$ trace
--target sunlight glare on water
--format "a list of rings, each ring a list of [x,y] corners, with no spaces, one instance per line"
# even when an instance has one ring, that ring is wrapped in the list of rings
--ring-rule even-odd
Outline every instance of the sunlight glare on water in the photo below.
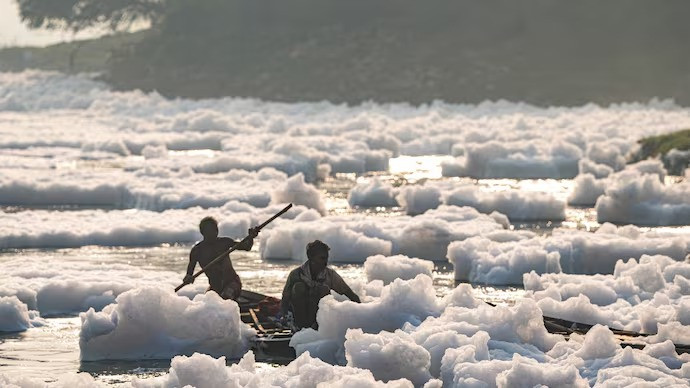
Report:
[[[442,178],[442,171],[441,166],[444,161],[451,161],[455,159],[451,156],[445,155],[435,155],[431,156],[423,156],[419,157],[413,156],[401,156],[389,159],[389,174],[396,176],[401,176],[411,183],[426,179],[438,179]]]

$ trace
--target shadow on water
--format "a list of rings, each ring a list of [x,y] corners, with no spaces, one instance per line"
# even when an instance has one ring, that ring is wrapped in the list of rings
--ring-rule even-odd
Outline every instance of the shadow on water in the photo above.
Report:
[[[171,359],[163,359],[159,360],[126,360],[128,361],[119,360],[81,361],[79,365],[79,372],[86,372],[93,375],[120,375],[125,374],[148,375],[167,371],[170,367],[171,363]]]
[[[453,285],[456,287],[462,284],[468,284],[475,288],[490,288],[494,290],[501,291],[514,291],[517,289],[523,289],[523,285],[521,284],[494,285],[487,285],[478,283],[474,283],[455,280]]]
[[[162,375],[169,372],[171,365],[171,359],[148,359],[144,360],[110,360],[88,361],[80,361],[78,371],[87,373],[102,380],[108,380],[109,383],[122,383],[130,380],[134,377],[141,378],[148,378]],[[278,358],[268,358],[257,355],[256,360],[258,368],[270,368],[289,364],[294,359]],[[240,358],[226,358],[226,365],[230,366],[239,362]]]

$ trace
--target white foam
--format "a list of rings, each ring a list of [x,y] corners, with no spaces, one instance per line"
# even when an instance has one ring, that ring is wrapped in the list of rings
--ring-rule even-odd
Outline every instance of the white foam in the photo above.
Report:
[[[80,334],[80,358],[85,361],[109,359],[127,359],[131,360],[171,358],[176,355],[184,354],[189,355],[196,351],[218,356],[222,355],[239,356],[245,353],[249,345],[249,340],[255,335],[255,331],[241,321],[238,304],[231,300],[223,300],[215,293],[198,294],[193,300],[175,295],[172,290],[150,287],[131,290],[121,294],[116,299],[116,304],[109,305],[100,312],[96,312],[92,309],[80,314],[82,322]],[[200,329],[200,317],[203,317],[203,329]]]
[[[0,373],[0,385],[4,388],[72,388],[76,387],[103,388],[109,387],[108,385],[97,381],[88,373],[82,372],[84,373],[68,373],[60,376],[53,381],[47,383],[41,379],[32,378],[20,376],[6,376]]]
[[[591,206],[595,204],[598,198],[604,194],[608,181],[605,179],[596,179],[595,176],[589,173],[585,173],[577,176],[574,180],[575,186],[568,198],[568,204],[576,206]]]
[[[0,332],[15,332],[24,331],[35,326],[40,326],[44,323],[35,311],[28,310],[26,304],[22,303],[16,296],[6,296],[4,297],[0,297]]]
[[[533,272],[524,276],[525,289],[531,291],[527,296],[538,300],[538,304],[545,314],[554,317],[591,324],[604,324],[610,327],[638,332],[656,333],[659,329],[660,335],[655,341],[659,342],[672,338],[679,343],[690,342],[690,333],[683,334],[683,327],[673,331],[665,329],[677,324],[688,325],[690,321],[684,312],[688,305],[688,293],[678,286],[678,280],[685,278],[680,274],[690,270],[690,264],[676,261],[664,256],[651,256],[643,255],[639,262],[633,259],[627,261],[619,260],[612,275],[589,276],[556,274],[538,275]],[[661,331],[674,332],[673,338],[662,335]]]
[[[409,215],[420,214],[430,209],[436,209],[442,204],[454,206],[470,206],[483,213],[498,212],[505,215],[512,221],[549,220],[558,221],[565,219],[566,202],[555,198],[552,194],[536,191],[526,191],[511,189],[499,191],[490,191],[472,184],[459,184],[447,181],[426,181],[424,184],[405,186],[398,190],[397,200]],[[388,192],[394,190],[389,186],[384,186]]]
[[[503,101],[469,105],[435,103],[419,106],[366,103],[355,107],[325,103],[284,104],[242,99],[168,100],[155,93],[109,91],[106,85],[84,77],[45,72],[0,73],[0,162],[0,197],[16,202],[18,213],[0,212],[0,248],[106,245],[145,245],[198,240],[197,221],[208,214],[221,220],[221,234],[239,237],[281,206],[265,208],[273,192],[299,172],[305,176],[295,187],[310,193],[305,204],[321,211],[318,198],[307,184],[332,173],[387,170],[389,157],[400,153],[462,156],[443,168],[444,174],[478,177],[571,177],[589,171],[618,183],[606,217],[646,223],[658,213],[666,224],[682,213],[684,183],[645,190],[646,177],[623,182],[624,158],[639,138],[690,127],[690,111],[668,102],[563,108],[543,108]],[[664,254],[681,261],[690,245],[688,237],[604,224],[596,234],[562,229],[545,238],[506,230],[508,218],[501,214],[481,215],[474,209],[443,205],[444,194],[459,187],[431,182],[407,191],[403,197],[408,212],[424,214],[372,220],[363,215],[324,216],[300,206],[262,232],[261,256],[304,259],[304,244],[314,238],[328,237],[337,261],[359,262],[374,254],[443,259],[451,242],[479,236],[489,239],[494,250],[481,254],[505,276],[476,271],[492,281],[508,282],[525,271],[539,268],[539,257],[559,254],[561,269],[568,273],[614,273],[607,277],[588,276],[589,282],[569,281],[561,285],[548,284],[533,293],[538,302],[522,301],[513,307],[488,308],[461,286],[443,301],[436,297],[431,281],[421,275],[413,280],[361,285],[363,305],[323,298],[319,332],[303,331],[301,345],[328,359],[345,362],[344,342],[347,329],[361,327],[360,346],[393,339],[373,337],[375,333],[403,328],[414,343],[407,341],[398,349],[429,354],[428,374],[449,383],[500,385],[582,385],[573,368],[590,384],[683,384],[690,376],[686,360],[672,353],[664,341],[644,351],[617,348],[606,329],[595,328],[589,337],[572,336],[569,342],[544,334],[538,305],[576,303],[572,310],[625,327],[658,332],[656,340],[685,338],[690,281],[683,263],[655,260],[615,265],[618,259],[640,258],[644,254]],[[96,270],[80,266],[71,273],[56,263],[6,275],[16,264],[2,262],[0,295],[9,296],[14,307],[59,312],[98,308],[148,281],[125,281],[137,268],[115,268],[106,283]],[[379,385],[371,372],[349,367],[333,367],[304,355],[290,365],[265,374],[255,373],[250,359],[230,374],[222,361],[196,356],[174,362],[170,374],[155,380],[165,385],[228,383],[304,386],[322,384],[332,386]],[[166,321],[167,314],[198,303],[167,295],[171,312],[163,311],[150,292],[141,300],[111,305],[102,314],[90,313],[87,329],[127,333],[127,328],[113,322],[113,313],[145,305],[141,319]],[[164,355],[192,351],[192,341],[213,348],[204,337],[177,342],[173,324],[150,329],[161,342],[139,348],[123,337],[120,355],[139,357],[146,349]],[[488,213],[500,207],[509,217],[520,218],[519,209],[528,199],[476,191],[475,205]],[[43,211],[21,206],[82,205],[118,210]],[[545,196],[535,217],[555,217]],[[378,374],[386,352],[370,352],[373,356]],[[71,282],[81,271],[95,273],[81,284]],[[419,385],[427,373],[420,366],[412,377]],[[152,277],[153,270],[142,273],[164,285],[177,281]],[[199,313],[220,319],[221,313],[200,308]],[[597,194],[593,183],[586,190],[589,203]],[[409,381],[390,382],[391,386],[410,386]],[[286,190],[281,197],[298,200]],[[413,360],[394,354],[413,367]],[[428,386],[438,386],[439,380],[429,379]],[[537,278],[575,275],[549,274]],[[483,251],[478,246],[467,255]]]
[[[420,386],[427,382],[431,377],[429,370],[430,364],[430,356],[424,347],[417,345],[410,335],[400,330],[393,332],[382,331],[376,334],[365,333],[360,329],[352,329],[347,331],[344,345],[346,353],[347,365],[353,367],[370,369],[376,379],[386,382],[403,378],[410,380],[416,386]]]
[[[304,176],[300,173],[288,179],[282,186],[277,188],[272,194],[271,203],[278,204],[292,203],[295,205],[300,205],[317,210],[322,215],[326,213],[325,205],[321,193],[312,185],[305,183]]]
[[[486,216],[469,207],[442,206],[415,217],[406,216],[377,218],[376,223],[362,215],[332,216],[320,218],[308,217],[282,222],[271,229],[262,232],[260,250],[263,259],[289,259],[301,261],[306,260],[305,246],[309,242],[319,238],[331,247],[331,260],[338,262],[350,262],[363,263],[367,257],[379,254],[387,256],[399,254],[433,260],[444,260],[448,245],[455,240],[460,240],[476,235],[504,229],[507,225],[507,218],[494,214]]]
[[[606,142],[593,142],[587,146],[586,156],[595,163],[607,165],[616,171],[623,169],[626,163],[625,157],[623,156],[624,152],[622,152],[620,143],[616,144],[615,140],[610,140]]]
[[[607,189],[613,186],[618,186],[627,184],[633,181],[644,179],[645,174],[656,175],[660,181],[664,181],[666,173],[662,163],[658,160],[646,160],[640,162],[628,165],[621,171],[613,173],[603,173],[595,168],[586,168],[575,178],[575,186],[568,199],[568,203],[572,205],[583,206],[594,206],[598,198],[604,195]]]
[[[532,386],[552,386],[589,387],[587,383],[579,374],[577,369],[572,365],[555,365],[540,363],[532,359],[515,354],[511,360],[485,360],[477,362],[453,362],[449,359],[444,376],[444,386],[486,386],[493,387]]]
[[[686,110],[664,101],[653,101],[647,104],[624,104],[601,107],[592,104],[574,108],[539,108],[520,103],[488,102],[476,105],[457,105],[438,103],[416,107],[403,104],[383,105],[368,103],[353,107],[326,103],[284,104],[229,98],[194,101],[184,99],[166,100],[156,93],[110,91],[105,84],[80,76],[70,76],[52,72],[1,73],[0,86],[5,97],[0,104],[5,125],[0,125],[0,133],[8,134],[1,143],[3,147],[26,148],[37,146],[63,146],[81,149],[85,153],[100,150],[115,155],[140,155],[147,146],[158,147],[164,146],[169,150],[208,149],[222,151],[205,162],[207,170],[226,171],[231,168],[257,169],[270,166],[292,175],[301,171],[309,182],[316,179],[318,165],[329,164],[333,172],[356,172],[386,169],[389,157],[402,153],[419,155],[438,154],[463,154],[467,157],[462,163],[466,175],[477,177],[575,177],[578,161],[586,157],[594,162],[620,168],[624,156],[640,138],[690,126],[690,116]],[[148,161],[162,159],[163,153],[147,148]]]
[[[448,260],[453,264],[456,280],[476,282],[486,284],[520,284],[522,280],[522,274],[534,271],[538,273],[561,272],[559,252],[548,252],[539,244],[537,239],[497,242],[485,237],[477,236],[465,240],[451,243],[448,248]]]
[[[391,256],[387,257],[382,255],[375,255],[367,258],[364,263],[364,270],[367,276],[367,280],[370,282],[377,279],[382,280],[384,284],[388,284],[398,278],[405,280],[413,279],[419,274],[424,274],[431,277],[434,266],[432,262],[416,258],[412,258],[402,255]]]
[[[597,179],[605,178],[612,174],[615,170],[613,168],[605,164],[600,164],[590,160],[586,158],[580,160],[578,165],[579,169],[579,175],[589,174],[593,176]]]
[[[215,358],[201,354],[195,354],[190,357],[184,356],[177,356],[172,361],[168,375],[145,379],[135,379],[132,385],[136,388],[158,387],[167,388],[190,386],[201,388],[207,388],[225,386],[292,387],[344,387],[363,386],[377,388],[409,388],[413,386],[408,380],[399,380],[386,383],[376,380],[370,371],[358,368],[330,365],[316,358],[310,357],[308,353],[302,355],[287,365],[263,370],[258,369],[252,352],[248,352],[239,362],[227,367],[225,357]]]
[[[313,355],[327,361],[345,363],[344,349],[345,335],[348,329],[357,328],[362,329],[366,333],[378,333],[383,330],[390,331],[400,328],[407,322],[418,324],[429,315],[438,315],[442,308],[441,301],[437,300],[431,278],[425,275],[419,275],[414,279],[406,281],[398,279],[381,290],[380,297],[363,298],[363,303],[359,304],[348,301],[340,301],[332,296],[327,296],[321,299],[317,316],[319,327],[318,332],[311,329],[304,330],[294,335],[290,343],[296,350],[300,354],[308,351]]]
[[[457,206],[471,206],[483,213],[489,213],[496,211],[506,215],[511,221],[546,220],[559,221],[565,219],[566,203],[546,193],[530,193],[514,190],[498,192],[482,192],[474,186],[466,186],[450,192],[445,195],[444,203]]]
[[[638,179],[625,182],[620,182],[607,188],[604,196],[600,197],[596,202],[597,220],[602,222],[632,223],[640,225],[686,225],[690,217],[690,183],[682,182],[671,185],[665,185],[661,183],[656,175],[643,175]]]
[[[110,262],[106,264],[96,260],[87,253],[82,257],[56,259],[39,255],[25,255],[18,259],[4,261],[0,266],[0,282],[3,286],[0,290],[0,295],[15,296],[30,310],[39,310],[42,316],[76,314],[92,308],[98,310],[115,301],[116,297],[127,290],[145,286],[157,286],[173,290],[181,281],[182,274],[145,266]],[[203,277],[183,290],[181,294],[190,297],[204,292],[208,285]],[[50,265],[46,266],[46,261],[50,261]]]
[[[120,246],[155,245],[166,243],[194,242],[200,239],[198,223],[203,217],[212,216],[218,220],[221,235],[237,238],[245,237],[249,227],[258,225],[280,210],[285,205],[273,205],[263,208],[255,208],[249,205],[235,202],[228,202],[223,207],[206,209],[195,207],[187,209],[172,209],[159,212],[134,209],[108,211],[99,209],[64,211],[34,210],[23,212],[0,212],[0,248],[55,247],[76,247],[89,245]],[[286,219],[293,218],[307,210],[304,206],[296,206],[267,228],[273,227]]]
[[[561,267],[563,272],[579,274],[612,273],[616,262],[620,259],[634,258],[638,259],[645,254],[653,255],[658,254],[668,256],[676,260],[684,259],[687,246],[687,236],[677,235],[666,235],[652,231],[645,232],[632,225],[617,227],[611,224],[604,224],[594,233],[569,230],[560,228],[553,231],[552,236],[544,241],[544,247],[548,252],[557,251],[561,257]]]
[[[363,184],[358,184],[349,191],[348,196],[348,203],[353,207],[357,206],[362,207],[387,207],[398,206],[398,203],[396,199],[396,192],[391,185],[389,185],[376,178],[374,178]]]
[[[529,232],[504,231],[480,234],[474,237],[457,240],[448,245],[447,258],[454,266],[456,280],[492,284],[520,284],[524,273],[534,271],[538,273],[601,274],[612,274],[617,261],[622,258],[641,258],[644,254],[668,256],[675,260],[684,260],[690,236],[680,234],[670,235],[653,231],[645,232],[634,226],[617,227],[611,224],[604,224],[594,233],[561,228],[554,230],[551,236],[539,236]],[[684,275],[684,270],[677,268]]]
[[[395,197],[400,205],[406,209],[407,214],[412,215],[422,214],[428,210],[437,208],[441,203],[441,192],[437,187],[421,185],[422,186],[406,186],[399,190],[399,194]]]
[[[669,171],[673,174],[682,176],[684,172],[690,164],[690,150],[683,151],[673,148],[667,153],[663,157],[669,168]]]
[[[172,171],[162,167],[145,167],[132,172],[109,169],[91,170],[67,169],[36,171],[29,175],[22,169],[2,169],[0,177],[0,204],[7,205],[37,206],[74,205],[123,209],[134,208],[158,211],[177,208],[204,207],[220,207],[231,201],[241,201],[257,207],[266,207],[271,199],[271,192],[279,185],[285,184],[287,178],[285,174],[272,169],[264,169],[253,173],[240,170],[235,170],[219,174],[196,174],[187,169]]]
[[[382,382],[374,378],[390,379],[403,373],[418,381],[414,386],[422,386],[423,381],[428,379],[426,387],[455,386],[485,386],[494,387],[539,385],[585,387],[592,385],[601,386],[616,386],[627,383],[639,383],[686,386],[687,368],[670,368],[650,354],[661,354],[667,359],[679,357],[669,347],[639,350],[628,348],[623,349],[615,343],[615,338],[605,327],[597,326],[584,337],[574,335],[571,341],[561,341],[540,360],[518,354],[496,357],[499,352],[486,352],[486,339],[484,345],[464,344],[445,350],[440,371],[441,381],[427,377],[429,373],[423,366],[428,359],[424,349],[416,345],[404,332],[386,333],[375,335],[352,331],[348,340],[350,349],[362,347],[362,353],[353,354],[352,362],[366,363],[373,371],[347,366],[332,366],[305,353],[288,365],[264,370],[257,370],[252,352],[247,353],[237,364],[226,366],[225,357],[217,359],[201,354],[174,357],[168,374],[148,379],[134,379],[134,387],[167,387],[188,386],[207,387],[231,384],[265,386],[296,386],[315,387],[321,385],[336,386],[411,387],[413,383],[405,379]],[[392,363],[393,358],[404,363]],[[389,357],[377,357],[389,353]]]
[[[479,178],[515,178],[519,179],[544,178],[566,179],[576,177],[578,169],[578,162],[582,155],[582,150],[570,143],[561,140],[554,143],[538,141],[525,142],[521,141],[509,142],[490,141],[482,144],[470,144],[465,147],[464,166],[446,167],[445,172],[449,174]]]

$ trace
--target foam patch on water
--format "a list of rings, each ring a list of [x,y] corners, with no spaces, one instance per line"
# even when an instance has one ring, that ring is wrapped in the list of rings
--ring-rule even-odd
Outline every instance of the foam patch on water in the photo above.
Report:
[[[32,327],[41,326],[46,323],[44,322],[36,311],[28,310],[26,304],[22,303],[16,296],[5,296],[0,298],[0,332],[17,332],[24,331]]]
[[[513,141],[489,141],[485,143],[469,144],[464,147],[464,158],[455,162],[449,163],[444,166],[444,176],[467,176],[475,178],[515,178],[520,179],[543,178],[566,179],[576,177],[578,170],[578,162],[583,153],[581,149],[569,142],[560,139],[553,143],[541,140],[536,140],[525,142],[521,140]]]
[[[281,366],[265,371],[257,371],[253,353],[249,351],[239,362],[228,367],[224,356],[217,359],[201,354],[195,354],[190,357],[182,356],[175,357],[172,361],[169,373],[163,376],[147,379],[137,379],[132,383],[135,388],[159,387],[168,388],[187,386],[193,386],[199,388],[209,388],[225,386],[318,387],[324,386],[333,387],[346,387],[363,386],[375,388],[410,388],[414,386],[408,381],[403,380],[386,383],[376,380],[369,370],[350,367],[330,365],[305,353],[286,366]]]
[[[306,352],[327,361],[344,363],[344,344],[347,330],[353,328],[359,328],[368,333],[377,333],[383,330],[390,331],[400,328],[406,323],[410,322],[418,324],[429,315],[438,315],[442,309],[442,302],[436,298],[431,278],[425,275],[418,275],[415,279],[404,281],[399,279],[384,287],[380,292],[380,296],[370,298],[363,296],[363,303],[359,304],[349,301],[341,301],[332,296],[325,296],[319,303],[319,310],[317,314],[318,330],[306,329],[294,335],[290,343],[296,350],[298,354]]]
[[[419,274],[424,274],[431,277],[434,267],[433,262],[416,258],[412,258],[402,255],[391,256],[387,257],[382,255],[376,255],[366,259],[364,263],[364,269],[368,281],[378,280],[382,280],[384,284],[388,284],[398,278],[405,280],[413,279]]]
[[[512,221],[522,221],[545,220],[559,221],[565,219],[566,203],[549,194],[541,192],[526,192],[519,190],[489,191],[483,190],[476,185],[464,184],[459,185],[454,182],[432,182],[428,181],[421,185],[405,186],[401,188],[396,188],[377,179],[372,179],[369,183],[355,185],[349,192],[348,199],[351,206],[370,207],[402,206],[409,215],[421,214],[430,209],[435,209],[443,204],[457,206],[470,206],[483,213],[489,214],[493,212],[498,212],[504,214]]]
[[[471,206],[483,213],[490,213],[496,211],[506,215],[512,221],[546,220],[557,221],[565,220],[565,202],[554,198],[551,194],[533,192],[527,193],[516,190],[512,190],[497,192],[482,192],[473,186],[466,186],[447,193],[444,202],[449,205],[462,206]]]
[[[173,359],[169,373],[160,377],[134,380],[134,387],[172,387],[186,385],[200,387],[224,386],[233,383],[243,387],[250,383],[258,386],[313,387],[324,385],[340,387],[349,384],[376,387],[406,387],[419,386],[432,387],[449,386],[483,386],[496,387],[548,385],[557,386],[587,387],[591,385],[604,386],[616,386],[621,383],[674,384],[684,386],[687,373],[684,369],[667,367],[646,350],[622,349],[610,341],[614,339],[605,327],[597,326],[591,333],[577,341],[561,342],[559,347],[545,354],[546,359],[541,361],[517,354],[504,358],[496,358],[477,349],[480,345],[465,344],[450,348],[445,352],[440,372],[441,380],[431,378],[428,369],[428,353],[399,331],[377,335],[364,334],[357,330],[352,331],[350,345],[352,349],[358,346],[368,346],[364,352],[353,354],[352,363],[365,363],[370,370],[351,366],[332,366],[305,353],[288,365],[266,370],[256,370],[253,354],[248,352],[237,364],[225,366],[225,357],[217,359],[204,355],[180,356]],[[393,352],[392,357],[397,360],[405,360],[405,364],[393,363],[390,357],[376,357],[389,351]],[[393,380],[403,374],[413,379]]]
[[[157,211],[172,209],[199,207],[220,207],[231,201],[244,202],[256,207],[265,207],[270,203],[272,191],[287,180],[286,174],[266,168],[256,172],[238,170],[217,174],[197,174],[188,169],[177,171],[149,166],[133,171],[119,171],[111,168],[98,170],[65,169],[36,171],[28,176],[25,169],[3,169],[0,178],[0,205],[45,206],[74,205],[122,209],[133,208]]]
[[[603,324],[613,328],[649,333],[661,333],[653,342],[661,342],[668,339],[684,344],[690,343],[690,333],[686,329],[668,330],[673,324],[690,325],[690,316],[687,312],[690,307],[690,290],[686,286],[690,277],[690,263],[677,261],[665,256],[653,256],[643,255],[639,262],[634,259],[618,261],[613,274],[591,276],[556,274],[537,275],[533,272],[524,276],[525,289],[530,291],[526,296],[537,300],[545,315],[591,324]],[[670,332],[674,332],[673,336],[667,336]]]
[[[532,271],[539,273],[561,272],[560,256],[559,252],[548,252],[540,243],[540,239],[527,233],[515,233],[515,241],[494,241],[490,238],[478,236],[461,241],[451,243],[448,248],[448,259],[454,265],[455,280],[476,282],[486,284],[514,285],[522,283],[522,274]]]
[[[622,383],[673,384],[683,385],[690,376],[690,355],[677,355],[673,343],[660,338],[688,327],[676,323],[655,337],[659,340],[641,350],[621,347],[617,338],[604,326],[596,325],[585,335],[572,334],[568,340],[559,335],[549,334],[544,327],[541,309],[535,301],[529,299],[519,300],[515,306],[491,306],[475,298],[469,285],[461,285],[445,298],[437,298],[428,277],[420,275],[412,280],[398,280],[376,291],[380,296],[362,294],[362,305],[331,296],[322,299],[317,319],[321,323],[318,331],[307,329],[296,334],[293,340],[302,354],[288,365],[266,369],[257,369],[252,352],[245,353],[238,363],[226,367],[226,358],[199,354],[173,357],[169,372],[162,376],[132,381],[133,387],[169,387],[182,386],[211,387],[228,384],[266,386],[355,386],[430,387],[469,385],[505,387],[510,386],[615,386]],[[124,294],[112,310],[93,316],[86,314],[81,336],[86,336],[85,330],[108,337],[114,323],[123,334],[126,326],[132,331],[107,349],[128,348],[129,353],[141,350],[138,333],[149,330],[146,341],[157,341],[168,349],[181,342],[191,345],[181,340],[170,341],[171,333],[178,335],[193,331],[179,326],[191,323],[191,315],[210,318],[207,332],[227,331],[227,317],[218,317],[232,310],[218,304],[234,304],[209,293],[192,301],[153,289],[141,289]],[[649,291],[656,288],[655,281],[645,280],[637,266],[652,263],[662,263],[663,276],[680,276],[675,261],[646,258],[642,264],[621,264],[620,275],[632,276]],[[42,382],[14,377],[0,376],[0,382],[22,386],[47,386]],[[75,385],[96,385],[91,376],[75,375]],[[146,316],[157,324],[154,332],[152,326],[137,320]],[[226,337],[221,335],[201,343],[220,341]],[[162,349],[146,342],[146,349]],[[115,311],[121,317],[116,323],[112,318]],[[176,316],[175,323],[165,316],[169,314]],[[128,321],[138,324],[128,326]]]
[[[255,208],[245,203],[231,201],[218,208],[205,209],[197,207],[186,209],[171,209],[160,212],[134,209],[108,211],[99,209],[88,209],[67,211],[35,210],[24,212],[0,212],[0,248],[42,248],[77,247],[90,245],[113,246],[146,246],[173,243],[195,242],[201,238],[198,228],[198,221],[207,216],[212,216],[219,221],[220,234],[238,239],[245,237],[250,227],[258,225],[283,208],[283,204],[260,208]],[[270,229],[284,220],[296,217],[308,209],[302,206],[295,206],[265,229]],[[30,220],[42,220],[37,223]]]
[[[147,164],[174,171],[185,165],[197,173],[220,173],[234,169],[257,170],[270,166],[291,176],[301,172],[309,183],[318,179],[326,164],[331,172],[357,173],[387,170],[390,157],[400,155],[454,155],[462,158],[443,167],[447,175],[459,175],[480,178],[574,178],[581,168],[579,161],[585,159],[597,165],[619,170],[638,139],[690,126],[690,113],[670,102],[656,101],[645,104],[624,104],[601,107],[592,104],[574,108],[542,108],[504,101],[467,105],[437,103],[416,107],[403,104],[364,104],[354,107],[324,103],[283,104],[233,98],[194,100],[180,99],[168,100],[155,93],[110,91],[106,85],[83,76],[73,76],[50,72],[0,73],[2,121],[0,147],[19,151],[43,147],[79,149],[82,161],[96,155],[115,162],[111,167],[122,167],[122,160],[146,159]],[[200,158],[188,154],[181,159],[171,153],[189,150],[216,151]]]
[[[568,203],[572,205],[583,206],[594,206],[600,196],[604,195],[607,187],[614,185],[618,185],[633,181],[644,179],[643,175],[656,175],[662,183],[667,174],[662,162],[658,160],[647,160],[625,166],[621,171],[616,172],[609,166],[597,164],[585,158],[581,163],[580,175],[575,178],[575,186],[568,198]]]
[[[350,190],[348,194],[348,202],[351,207],[389,207],[398,206],[398,202],[396,199],[397,191],[390,185],[385,183],[378,178],[374,178],[365,183],[359,183]]]
[[[6,376],[0,373],[0,386],[7,388],[75,388],[73,387],[105,388],[109,385],[96,381],[89,373],[70,373],[58,377],[55,381],[47,383],[42,380],[38,379],[19,376]]]
[[[110,359],[168,359],[181,354],[190,355],[196,351],[218,356],[225,355],[232,357],[239,357],[247,351],[250,339],[256,335],[255,331],[241,321],[238,304],[231,300],[223,300],[214,292],[198,295],[192,300],[175,295],[172,291],[158,288],[141,288],[122,293],[116,299],[116,304],[109,305],[100,312],[90,309],[80,315],[82,321],[79,344],[81,360],[88,361]]]
[[[296,334],[292,341],[298,352],[308,351],[322,359],[360,368],[370,369],[374,377],[386,381],[404,378],[419,386],[426,383],[437,387],[439,378],[445,386],[471,385],[492,386],[532,386],[537,385],[585,387],[595,383],[613,383],[618,382],[617,371],[623,369],[629,381],[666,382],[677,383],[688,377],[690,356],[677,354],[670,340],[649,345],[643,350],[621,347],[616,337],[605,326],[595,326],[584,336],[573,334],[568,341],[562,336],[548,333],[544,326],[541,308],[534,300],[522,299],[513,306],[491,306],[474,298],[468,285],[461,286],[443,300],[434,297],[430,288],[420,294],[418,283],[426,278],[422,275],[411,281],[397,280],[381,290],[381,297],[365,295],[361,305],[329,296],[323,299],[317,317],[319,330],[306,329]],[[421,312],[427,317],[420,320],[419,311],[398,322],[390,319],[393,314],[389,307],[396,304],[399,312],[421,297],[428,306],[436,306],[436,311]],[[406,299],[390,299],[394,292]],[[375,319],[366,314],[379,313]],[[336,324],[337,330],[330,329]]]
[[[382,331],[376,334],[368,334],[359,329],[347,330],[346,339],[344,344],[347,357],[347,365],[359,368],[371,369],[376,379],[386,382],[397,379],[404,378],[412,382],[417,386],[421,386],[431,378],[429,371],[430,363],[430,354],[421,346],[416,344],[410,335],[400,330],[393,332]]]
[[[0,296],[14,296],[29,310],[38,310],[42,316],[77,314],[92,308],[97,311],[114,302],[121,293],[138,287],[155,286],[172,290],[182,281],[182,274],[174,272],[121,263],[103,263],[89,256],[70,259],[63,258],[59,260],[42,256],[32,256],[28,255],[18,259],[4,261],[1,265],[0,281],[3,285],[0,289]],[[203,293],[208,285],[204,277],[180,291],[181,295],[192,297],[197,294]],[[51,260],[50,265],[46,265],[46,260]]]
[[[295,205],[300,205],[317,210],[322,215],[326,214],[326,209],[322,195],[318,190],[311,185],[305,183],[304,176],[300,173],[290,178],[273,191],[271,203],[276,204],[282,204],[291,203]]]
[[[680,233],[670,234],[660,231],[644,231],[632,225],[620,227],[610,224],[604,224],[595,233],[559,228],[554,230],[551,236],[539,236],[531,232],[521,231],[506,231],[486,233],[459,241],[452,242],[448,247],[447,258],[454,265],[455,280],[476,282],[486,284],[521,284],[523,274],[533,271],[539,274],[548,273],[589,274],[612,274],[619,259],[639,259],[644,255],[664,255],[678,261],[684,260],[690,241],[690,235]]]
[[[690,183],[682,182],[671,185],[666,185],[659,181],[657,175],[643,175],[640,179],[617,183],[606,188],[604,195],[598,199],[596,204],[597,220],[601,222],[632,223],[642,225],[662,226],[667,225],[686,225],[690,217]]]
[[[388,256],[400,254],[432,260],[442,260],[446,255],[447,248],[451,241],[464,239],[476,235],[508,228],[507,218],[499,214],[484,215],[469,207],[442,206],[418,216],[386,217],[372,219],[362,215],[335,216],[323,217],[305,214],[291,222],[282,222],[261,234],[260,252],[263,259],[289,259],[303,261],[307,259],[305,248],[307,243],[316,239],[322,240],[331,247],[330,261],[338,262],[363,263],[367,257],[379,254]]]

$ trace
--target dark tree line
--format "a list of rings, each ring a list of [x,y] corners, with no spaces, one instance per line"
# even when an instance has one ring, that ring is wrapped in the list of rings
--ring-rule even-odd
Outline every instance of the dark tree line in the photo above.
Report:
[[[19,0],[24,17],[34,26],[51,25],[72,30],[102,23],[118,29],[134,21],[147,20],[153,24],[145,39],[114,53],[109,72],[110,81],[118,87],[157,90],[169,96],[208,97],[231,95],[280,100],[322,100],[357,102],[365,100],[423,102],[439,99],[455,102],[471,102],[501,98],[544,104],[578,104],[589,102],[645,101],[653,97],[672,97],[690,104],[690,51],[686,48],[690,35],[690,2],[683,0],[554,0],[164,0],[56,0],[63,6],[38,6],[53,1]]]
[[[143,21],[155,22],[163,13],[166,5],[164,0],[17,0],[22,20],[32,28],[64,29],[76,32],[89,27],[105,25],[114,30],[126,27],[136,22]]]

